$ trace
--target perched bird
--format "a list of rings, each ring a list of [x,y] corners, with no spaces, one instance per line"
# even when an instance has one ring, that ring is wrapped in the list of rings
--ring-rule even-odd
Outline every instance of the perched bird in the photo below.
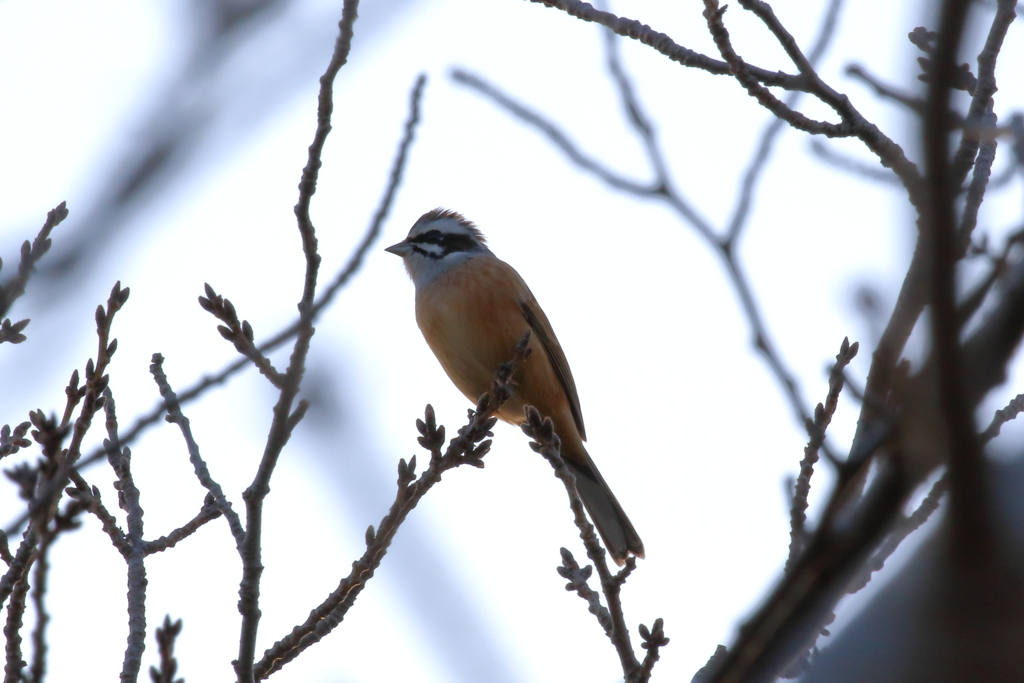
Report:
[[[553,421],[556,434],[561,438],[561,455],[576,477],[578,492],[613,559],[621,566],[629,553],[644,558],[643,543],[582,444],[586,437],[577,391],[565,355],[546,316],[520,275],[490,251],[481,232],[459,213],[438,208],[423,215],[411,229],[406,239],[385,250],[402,257],[416,288],[416,320],[428,344],[454,385],[474,404],[490,388],[497,367],[513,357],[515,346],[528,330],[532,354],[513,379],[512,396],[500,409],[496,417],[518,426],[526,420],[524,406],[531,405]]]

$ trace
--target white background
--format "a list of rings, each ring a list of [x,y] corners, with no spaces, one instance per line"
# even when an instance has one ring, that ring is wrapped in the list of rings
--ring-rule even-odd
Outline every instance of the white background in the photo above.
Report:
[[[428,351],[413,321],[413,289],[399,261],[381,248],[401,239],[419,214],[438,206],[459,210],[481,227],[497,255],[517,267],[546,310],[572,365],[588,430],[588,448],[644,539],[648,554],[623,591],[630,627],[662,618],[671,641],[654,671],[656,680],[687,680],[756,606],[779,574],[789,544],[785,478],[796,474],[805,438],[775,380],[750,345],[750,331],[715,254],[664,206],[621,194],[580,173],[537,134],[449,79],[453,65],[478,73],[561,125],[584,150],[639,181],[651,176],[606,74],[600,29],[539,5],[515,1],[409,0],[365,3],[349,61],[337,80],[334,125],[312,210],[327,282],[362,236],[382,192],[417,73],[429,75],[421,125],[390,220],[359,275],[318,322],[305,390],[314,407],[283,454],[265,509],[263,602],[259,652],[285,634],[347,574],[368,524],[376,524],[391,504],[397,459],[419,452],[414,423],[428,401],[453,435],[469,407]],[[9,316],[32,319],[26,344],[0,348],[2,422],[16,424],[33,408],[61,412],[66,378],[96,353],[93,312],[117,279],[133,291],[113,327],[120,346],[109,372],[123,427],[159,399],[147,369],[152,352],[162,352],[170,382],[179,390],[236,357],[196,300],[209,281],[265,339],[290,321],[301,291],[302,257],[292,209],[315,124],[316,80],[331,54],[340,2],[295,0],[270,22],[253,27],[243,48],[202,79],[204,91],[175,90],[193,29],[178,3],[6,1],[0,7],[0,246],[10,275],[21,240],[34,236],[48,209],[66,199],[72,215],[54,231],[54,256],[94,207],[139,143],[154,133],[143,123],[177,91],[176,105],[210,124],[173,179],[159,185],[104,238],[99,258],[69,285],[34,283]],[[517,428],[499,424],[486,468],[451,471],[411,515],[382,566],[340,628],[274,677],[281,681],[613,681],[621,679],[617,656],[584,604],[555,572],[560,545],[584,558],[560,485]],[[760,188],[740,252],[772,334],[810,404],[826,396],[826,372],[844,336],[863,343],[851,373],[862,381],[879,324],[888,316],[914,241],[913,215],[898,186],[864,180],[822,164],[810,152],[807,134],[785,130]],[[721,230],[731,215],[740,178],[769,116],[733,80],[683,68],[638,43],[622,41],[623,58],[664,145],[677,184],[704,217]],[[238,639],[237,585],[241,568],[225,523],[218,519],[174,550],[148,559],[150,632],[167,613],[185,622],[176,652],[186,681],[230,680]],[[124,563],[92,519],[52,550],[50,680],[112,680],[120,670],[126,633]],[[853,61],[886,81],[917,91],[917,50],[905,38],[926,12],[915,3],[870,2],[846,6],[821,74],[916,159],[913,119],[842,72]],[[206,460],[238,510],[261,454],[275,394],[252,369],[185,410]],[[132,446],[149,539],[165,533],[193,516],[204,500],[177,429],[163,424]],[[613,7],[708,55],[716,55],[698,4],[646,0]],[[753,16],[734,5],[724,16],[739,54],[761,67],[793,71],[783,52]],[[1020,179],[984,205],[979,229],[996,236],[1020,222]],[[822,3],[778,2],[775,11],[805,47],[817,32]],[[829,435],[840,453],[854,431],[857,406],[845,395]],[[1021,103],[1020,84],[1004,76],[995,102],[1004,121]],[[883,317],[873,320],[854,305],[859,286],[879,292]],[[1002,65],[1024,63],[1017,21],[999,60]],[[992,394],[983,419],[1021,389],[1019,380]],[[86,472],[115,507],[109,467]],[[855,141],[826,141],[834,150],[874,163]],[[812,487],[812,511],[828,489],[823,466]],[[9,519],[19,504],[8,485],[0,502]],[[830,117],[824,106],[804,100],[807,115]],[[155,641],[149,639],[145,665],[156,663]],[[997,176],[1009,158],[1006,144],[996,162]],[[839,626],[863,598],[858,595],[841,615]]]

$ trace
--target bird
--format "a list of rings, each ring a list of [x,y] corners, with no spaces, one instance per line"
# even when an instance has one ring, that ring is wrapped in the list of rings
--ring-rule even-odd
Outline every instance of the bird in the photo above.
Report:
[[[564,353],[547,316],[518,272],[493,254],[477,226],[455,211],[439,208],[421,215],[404,240],[385,249],[401,257],[415,288],[415,319],[426,341],[451,381],[474,404],[489,389],[497,368],[513,357],[516,345],[529,331],[531,355],[513,377],[511,397],[496,413],[497,418],[517,426],[526,421],[525,406],[532,406],[551,419],[561,443],[561,457],[575,476],[578,493],[614,561],[621,566],[629,555],[644,558],[644,544],[585,448],[586,433],[575,383]]]

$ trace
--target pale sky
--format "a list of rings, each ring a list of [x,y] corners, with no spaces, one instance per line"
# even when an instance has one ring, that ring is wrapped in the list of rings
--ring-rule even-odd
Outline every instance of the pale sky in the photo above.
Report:
[[[727,644],[779,575],[789,545],[785,477],[796,475],[806,437],[760,356],[716,256],[667,207],[616,192],[578,171],[543,138],[449,78],[453,66],[477,73],[561,125],[583,150],[639,181],[651,177],[606,72],[600,29],[540,5],[510,0],[406,0],[363,7],[350,60],[337,79],[334,124],[313,206],[325,282],[344,263],[368,224],[383,189],[416,74],[428,74],[421,124],[392,214],[361,272],[317,323],[306,386],[315,406],[283,454],[265,509],[263,607],[258,652],[285,634],[331,591],[362,550],[363,532],[391,506],[397,460],[417,452],[415,422],[429,401],[452,436],[470,407],[445,376],[414,325],[412,286],[399,260],[381,249],[401,239],[419,214],[439,206],[459,210],[485,232],[494,253],[518,269],[550,318],[574,371],[593,457],[642,536],[648,553],[624,588],[623,601],[638,653],[636,626],[662,616],[669,638],[653,680],[688,680],[720,643]],[[32,318],[25,344],[0,348],[3,423],[18,424],[31,409],[62,411],[66,377],[96,351],[93,312],[117,279],[133,293],[113,328],[120,345],[109,374],[123,425],[159,400],[148,370],[151,354],[161,351],[171,383],[180,390],[237,356],[196,301],[207,281],[266,339],[292,319],[301,290],[302,257],[292,207],[314,127],[317,80],[330,54],[340,2],[294,0],[271,25],[255,28],[244,48],[203,79],[205,91],[180,90],[175,105],[210,125],[176,177],[103,239],[104,260],[69,288],[31,290],[9,316]],[[410,516],[375,577],[337,630],[274,676],[274,681],[620,681],[617,656],[591,615],[555,572],[561,545],[585,558],[560,484],[518,429],[499,424],[486,468],[451,471]],[[53,233],[55,254],[86,217],[127,151],[152,132],[139,125],[182,69],[186,14],[173,2],[8,0],[0,5],[0,247],[8,270],[53,206],[66,199],[72,216]],[[854,305],[860,286],[878,291],[886,319],[913,246],[913,217],[901,190],[830,168],[810,153],[809,136],[789,129],[780,136],[740,251],[771,333],[810,407],[827,394],[826,372],[845,336],[863,345],[850,373],[863,382],[877,326]],[[731,214],[739,181],[769,116],[733,80],[683,68],[641,45],[623,40],[622,55],[684,195],[720,231]],[[177,646],[179,674],[189,681],[230,680],[238,639],[237,585],[241,568],[224,521],[218,519],[174,550],[148,559],[150,633],[168,613],[185,621]],[[51,679],[67,681],[84,662],[96,681],[116,677],[125,648],[125,565],[93,520],[61,540],[52,553]],[[923,17],[918,3],[871,2],[846,5],[821,75],[916,158],[913,120],[843,72],[854,61],[885,81],[917,92],[917,51],[905,37]],[[275,393],[252,369],[185,410],[204,456],[237,509],[261,454]],[[204,500],[177,429],[163,424],[132,446],[149,539],[191,519]],[[716,55],[698,4],[642,1],[613,5],[697,51]],[[736,4],[725,15],[738,53],[768,69],[794,70],[763,27]],[[979,227],[996,238],[1021,221],[1020,177],[983,206]],[[823,3],[777,2],[775,10],[804,47],[816,32]],[[845,393],[829,433],[836,452],[848,446],[859,406]],[[1000,116],[1021,109],[1021,84],[1004,78],[995,102]],[[98,466],[85,473],[113,508],[112,473]],[[1014,380],[988,397],[986,415],[1024,387],[1017,367]],[[1024,64],[1017,21],[1000,58],[1002,64]],[[871,163],[867,150],[850,141],[826,141],[832,149]],[[812,488],[812,517],[832,475],[821,465]],[[11,486],[0,498],[7,520],[18,506]],[[843,606],[837,629],[864,599],[858,596]],[[155,640],[148,640],[144,666],[156,663]],[[822,106],[804,101],[805,114],[828,116]]]

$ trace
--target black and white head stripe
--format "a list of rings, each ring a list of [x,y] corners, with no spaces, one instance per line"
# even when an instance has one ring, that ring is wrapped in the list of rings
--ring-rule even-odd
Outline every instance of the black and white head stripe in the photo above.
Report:
[[[430,258],[439,260],[450,254],[460,252],[486,251],[486,239],[473,223],[454,211],[442,209],[436,209],[423,215],[414,225],[410,231],[406,241],[412,248],[414,252]]]

